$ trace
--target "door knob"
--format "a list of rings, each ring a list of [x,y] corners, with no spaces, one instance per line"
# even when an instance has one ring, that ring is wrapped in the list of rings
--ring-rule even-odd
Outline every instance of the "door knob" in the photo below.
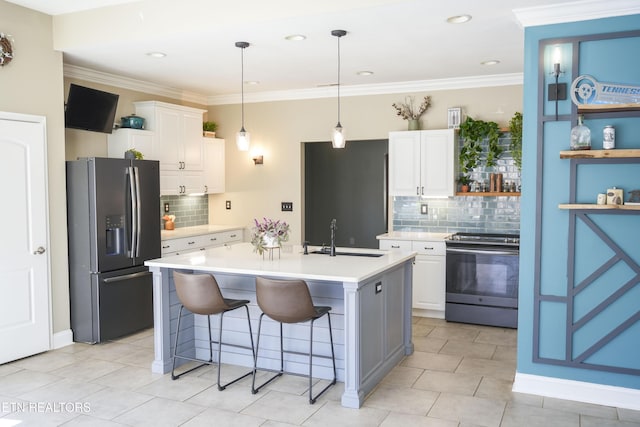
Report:
[[[45,252],[45,248],[44,248],[41,246],[37,248],[34,252],[34,254],[43,254]]]

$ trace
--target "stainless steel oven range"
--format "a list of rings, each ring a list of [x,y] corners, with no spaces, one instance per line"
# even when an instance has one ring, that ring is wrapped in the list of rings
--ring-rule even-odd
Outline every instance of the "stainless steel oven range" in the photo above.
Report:
[[[516,328],[517,320],[519,269],[519,234],[457,233],[450,236],[446,241],[446,294],[445,319],[450,321]]]

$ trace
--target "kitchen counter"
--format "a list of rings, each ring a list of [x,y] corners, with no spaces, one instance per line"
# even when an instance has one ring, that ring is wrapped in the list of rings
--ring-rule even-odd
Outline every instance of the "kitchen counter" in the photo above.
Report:
[[[401,240],[424,241],[442,241],[453,233],[442,233],[420,232],[393,231],[388,233],[382,234],[375,237],[379,240]]]
[[[193,236],[212,233],[244,229],[244,226],[232,225],[219,225],[207,224],[203,225],[186,227],[177,228],[173,230],[161,230],[161,240],[167,240]]]
[[[234,245],[214,248],[147,261],[154,278],[154,335],[155,357],[152,367],[153,372],[166,373],[171,369],[171,353],[173,344],[171,326],[176,320],[179,303],[176,296],[171,271],[176,269],[210,273],[215,276],[226,298],[248,299],[251,318],[255,334],[260,311],[255,298],[255,276],[289,279],[297,278],[306,280],[316,305],[330,305],[338,374],[338,380],[345,382],[342,403],[344,407],[357,408],[361,406],[365,397],[405,356],[414,353],[411,338],[411,304],[413,263],[416,253],[412,251],[383,251],[368,249],[338,248],[337,252],[379,254],[379,257],[315,254],[303,255],[300,245],[285,247],[270,260],[267,252],[264,256],[254,253],[251,243],[241,243]],[[190,338],[179,346],[201,358],[208,358],[208,335],[205,316],[190,315]],[[274,370],[279,368],[279,339],[270,337],[261,342],[259,366]],[[248,342],[246,320],[242,324],[242,313],[235,315],[231,312],[225,315],[225,325],[235,325],[224,333],[233,342]],[[223,353],[223,363],[252,367],[253,359],[249,350],[231,348]],[[285,327],[285,342],[296,343],[301,352],[308,347],[308,327]],[[322,341],[314,346],[314,353],[325,354],[330,353],[326,320],[317,321],[313,336]],[[314,377],[327,379],[332,376],[331,362],[314,356]],[[305,363],[298,363],[299,357],[285,353],[285,371],[303,374],[309,373]],[[264,328],[271,330],[277,326],[271,325]],[[309,252],[318,248],[310,247]]]

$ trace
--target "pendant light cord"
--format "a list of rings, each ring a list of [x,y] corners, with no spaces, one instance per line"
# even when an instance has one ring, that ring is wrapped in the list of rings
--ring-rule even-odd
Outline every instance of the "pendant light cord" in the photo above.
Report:
[[[244,131],[244,51],[245,47],[242,47],[241,50],[241,105],[242,131]]]
[[[337,91],[338,99],[337,97],[338,124],[340,124],[340,72],[341,64],[340,57],[341,59],[340,50],[340,36],[338,36],[338,46],[337,53],[338,51],[338,56],[337,65],[338,63],[337,72],[337,84],[338,86]]]

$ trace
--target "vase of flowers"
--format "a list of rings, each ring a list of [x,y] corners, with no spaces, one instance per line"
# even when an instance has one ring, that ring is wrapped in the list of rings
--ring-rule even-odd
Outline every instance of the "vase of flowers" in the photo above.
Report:
[[[251,243],[254,247],[254,251],[261,255],[268,248],[280,247],[282,243],[288,241],[289,235],[289,226],[286,222],[278,220],[275,221],[264,217],[262,221],[254,220],[255,225],[252,229]]]
[[[417,110],[414,105],[414,97],[409,96],[405,98],[405,103],[393,103],[392,105],[396,110],[396,114],[405,120],[408,120],[408,130],[419,130],[420,126],[419,119],[426,111],[430,107],[431,101],[431,97],[426,95]]]

